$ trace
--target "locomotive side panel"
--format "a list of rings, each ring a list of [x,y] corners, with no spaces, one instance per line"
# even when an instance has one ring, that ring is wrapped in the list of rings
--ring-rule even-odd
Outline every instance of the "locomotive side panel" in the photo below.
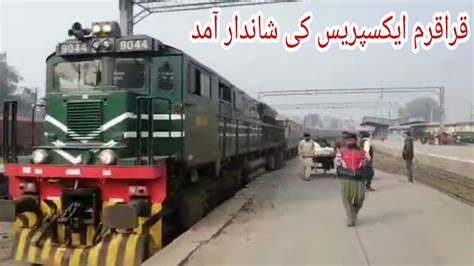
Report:
[[[298,123],[291,120],[288,120],[288,126],[289,134],[288,139],[289,147],[293,149],[297,148],[299,142],[302,138],[304,133],[303,130],[303,126]]]
[[[292,120],[282,116],[279,116],[277,119],[278,124],[285,129],[285,137],[284,135],[285,141],[285,150],[287,154],[288,157],[291,157],[297,153],[298,144],[302,137],[304,133],[303,130],[303,126],[296,122]]]
[[[187,116],[183,111],[182,101],[183,97],[184,79],[186,78],[183,74],[183,55],[161,55],[153,58],[151,89],[151,95],[162,98],[153,102],[154,119],[154,155],[162,156],[166,156],[170,155],[174,156],[181,157],[183,153],[184,138],[187,136],[184,127]]]
[[[185,72],[185,81],[182,92],[184,97],[183,106],[186,118],[184,121],[185,137],[184,150],[184,158],[189,166],[194,166],[219,161],[220,155],[218,145],[218,121],[217,117],[218,107],[216,97],[215,81],[213,73],[194,61],[190,60],[182,66]]]

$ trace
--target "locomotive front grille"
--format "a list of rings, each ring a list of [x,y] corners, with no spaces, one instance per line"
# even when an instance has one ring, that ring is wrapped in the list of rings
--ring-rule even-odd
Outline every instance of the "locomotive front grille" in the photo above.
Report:
[[[100,131],[100,128],[103,123],[103,108],[102,101],[83,101],[79,102],[68,102],[67,105],[67,141],[75,140],[102,141],[102,135]]]

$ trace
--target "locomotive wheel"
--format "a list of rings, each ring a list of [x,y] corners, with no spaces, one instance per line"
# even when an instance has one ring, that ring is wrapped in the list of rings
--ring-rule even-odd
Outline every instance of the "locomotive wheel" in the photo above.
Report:
[[[203,217],[204,217],[206,208],[206,196],[205,192],[197,190],[198,191],[190,191],[185,194],[181,199],[178,206],[178,216],[183,229],[188,229]]]
[[[235,181],[236,185],[236,189],[238,189],[245,186],[246,184],[244,183],[246,178],[245,177],[245,171],[243,167],[239,167],[236,171]]]
[[[231,172],[229,176],[226,176],[222,177],[221,183],[221,187],[222,201],[223,201],[229,198],[233,195],[240,185],[240,176],[236,170],[235,170]]]
[[[272,154],[267,157],[267,163],[266,170],[270,171],[274,171],[276,167],[275,166],[275,158],[274,154]]]
[[[282,168],[284,163],[284,156],[282,152],[278,152],[274,155],[275,159],[274,158],[275,162],[275,169],[277,170]]]
[[[249,182],[249,173],[248,166],[246,162],[244,162],[243,165],[241,172],[240,182],[242,187],[245,187]]]

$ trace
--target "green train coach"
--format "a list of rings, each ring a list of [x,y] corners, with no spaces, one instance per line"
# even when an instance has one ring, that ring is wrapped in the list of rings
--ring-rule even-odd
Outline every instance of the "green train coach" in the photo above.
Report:
[[[10,199],[0,201],[0,220],[13,222],[15,233],[14,260],[35,264],[68,265],[137,265],[162,248],[167,238],[167,232],[178,232],[190,227],[210,210],[245,184],[257,169],[273,170],[282,166],[286,147],[285,130],[276,123],[277,112],[265,104],[252,98],[212,70],[178,49],[166,45],[146,35],[122,36],[117,22],[94,23],[89,30],[76,22],[68,32],[72,38],[57,45],[56,52],[48,57],[46,63],[46,95],[44,103],[34,105],[33,118],[36,109],[46,108],[43,129],[44,136],[41,142],[33,143],[34,149],[31,155],[21,156],[16,153],[16,102],[4,102],[4,143],[5,173],[10,179]]]

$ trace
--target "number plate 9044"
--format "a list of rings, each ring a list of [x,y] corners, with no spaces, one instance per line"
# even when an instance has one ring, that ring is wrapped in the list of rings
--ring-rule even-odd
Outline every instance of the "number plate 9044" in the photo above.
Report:
[[[145,51],[152,50],[152,46],[151,41],[150,39],[120,39],[122,40],[117,40],[116,51],[119,52],[140,51]]]

